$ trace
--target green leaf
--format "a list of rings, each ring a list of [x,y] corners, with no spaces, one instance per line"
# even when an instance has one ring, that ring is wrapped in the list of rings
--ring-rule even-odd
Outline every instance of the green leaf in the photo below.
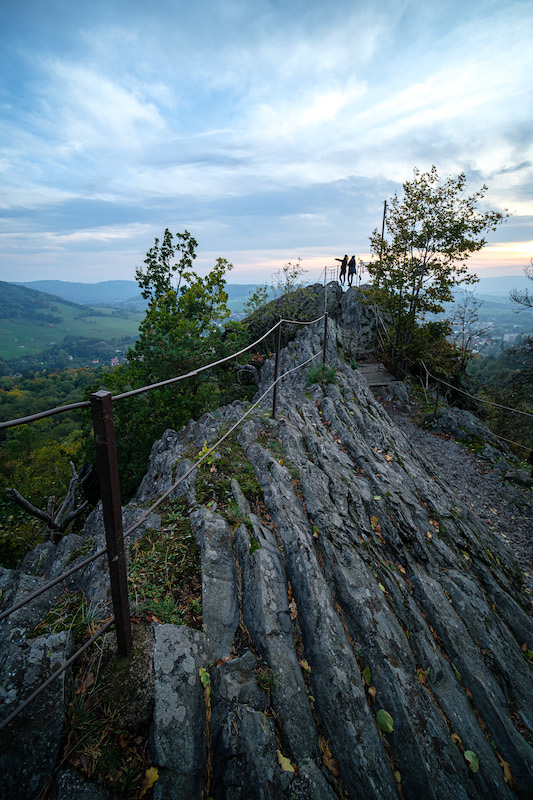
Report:
[[[371,682],[371,672],[370,667],[366,666],[363,671],[363,677],[366,683],[370,686]]]
[[[479,769],[479,761],[477,756],[472,750],[468,750],[464,752],[464,757],[468,764],[468,766],[472,773],[477,773]]]
[[[391,715],[384,709],[380,709],[376,714],[376,720],[380,729],[386,733],[392,733],[394,725],[394,721]]]
[[[210,675],[208,671],[208,670],[203,667],[199,669],[199,674],[201,682],[204,687],[210,685]]]
[[[461,675],[453,663],[451,665],[453,670],[456,677],[459,682],[462,682],[462,678]]]

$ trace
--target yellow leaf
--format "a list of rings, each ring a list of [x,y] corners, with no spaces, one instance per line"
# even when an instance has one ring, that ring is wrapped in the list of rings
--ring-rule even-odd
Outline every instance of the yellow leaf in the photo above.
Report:
[[[300,667],[305,671],[311,673],[312,671],[307,661],[305,660],[300,660],[299,663]]]
[[[454,743],[460,747],[462,747],[462,741],[458,734],[457,733],[453,733],[452,732],[451,737],[454,742]]]
[[[278,463],[283,466],[283,460],[280,458],[278,458]]]
[[[290,759],[282,755],[282,754],[278,748],[277,753],[278,761],[283,771],[293,772],[295,771],[293,766],[290,761]]]
[[[145,775],[141,791],[138,797],[142,798],[158,779],[158,771],[156,767],[152,767],[147,769]]]

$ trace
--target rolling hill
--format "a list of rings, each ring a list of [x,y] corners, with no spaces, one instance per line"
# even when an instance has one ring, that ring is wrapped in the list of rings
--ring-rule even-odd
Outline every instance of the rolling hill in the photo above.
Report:
[[[18,285],[0,281],[0,358],[7,360],[24,355],[34,355],[41,352],[55,342],[61,342],[67,336],[75,336],[100,339],[106,341],[125,337],[134,338],[144,314],[121,311],[111,308],[100,308],[96,309],[32,289]]]

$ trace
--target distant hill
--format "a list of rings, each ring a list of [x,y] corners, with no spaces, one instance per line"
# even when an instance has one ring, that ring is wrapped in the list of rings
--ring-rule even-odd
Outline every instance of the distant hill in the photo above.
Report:
[[[146,304],[141,295],[137,281],[116,280],[93,283],[70,282],[57,280],[38,280],[34,281],[12,284],[47,293],[56,297],[84,305],[103,305],[108,307],[112,306],[135,305],[143,309]],[[242,312],[244,305],[250,294],[257,290],[257,284],[227,284],[226,288],[228,293],[228,306],[233,313]]]
[[[113,305],[134,299],[142,299],[137,282],[124,280],[115,280],[93,283],[72,282],[56,280],[39,280],[28,282],[21,282],[17,285],[47,293],[83,305],[93,305],[98,304]]]
[[[95,308],[42,292],[21,285],[0,281],[0,359],[7,360],[26,355],[36,355],[57,342],[61,342],[67,337],[78,337],[95,339],[106,342],[120,340],[132,341],[138,334],[138,327],[144,315],[142,312],[133,313],[110,307]]]
[[[60,311],[55,297],[37,290],[26,288],[20,285],[0,281],[0,319],[14,319],[32,317],[35,321],[50,322],[60,321]],[[76,303],[62,299],[61,304],[78,307]]]

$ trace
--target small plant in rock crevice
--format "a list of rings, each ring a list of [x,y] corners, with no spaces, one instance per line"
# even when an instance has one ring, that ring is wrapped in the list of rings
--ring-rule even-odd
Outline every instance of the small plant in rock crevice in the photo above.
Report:
[[[306,385],[310,386],[316,383],[320,384],[323,389],[326,384],[337,383],[338,380],[336,370],[321,363],[315,366],[314,366],[309,369],[306,377]]]
[[[201,597],[201,582],[200,551],[191,528],[186,505],[183,500],[170,502],[163,510],[161,531],[148,531],[142,538],[135,541],[131,548],[131,559],[128,579],[130,597],[134,618],[143,616],[163,623],[186,624],[195,628],[201,628],[201,616],[196,599]]]
[[[278,682],[278,676],[266,664],[262,664],[256,668],[256,682],[263,690],[269,692]]]

